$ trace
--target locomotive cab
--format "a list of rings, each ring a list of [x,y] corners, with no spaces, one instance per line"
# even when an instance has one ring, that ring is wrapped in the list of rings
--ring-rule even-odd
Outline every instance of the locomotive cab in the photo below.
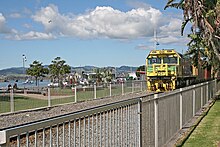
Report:
[[[174,50],[152,50],[149,54],[146,59],[146,71],[147,89],[150,91],[167,91],[174,90],[176,87],[176,81],[178,76],[182,76],[182,72],[181,61],[182,58],[181,55]]]

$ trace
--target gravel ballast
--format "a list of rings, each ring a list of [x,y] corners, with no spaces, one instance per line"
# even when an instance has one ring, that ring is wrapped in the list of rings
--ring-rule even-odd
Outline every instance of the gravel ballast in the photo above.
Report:
[[[129,99],[140,97],[143,97],[149,95],[149,93],[145,92],[136,93],[123,95],[119,96],[115,96],[98,99],[93,100],[91,101],[87,101],[75,103],[67,104],[56,106],[38,109],[32,110],[22,111],[13,113],[1,114],[0,115],[0,130],[4,130],[4,128],[14,127],[15,126],[24,124],[41,120],[69,113],[76,112],[82,110],[91,108],[116,102]]]

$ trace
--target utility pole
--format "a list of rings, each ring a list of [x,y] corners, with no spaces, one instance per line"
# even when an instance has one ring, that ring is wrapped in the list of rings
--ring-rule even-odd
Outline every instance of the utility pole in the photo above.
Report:
[[[157,43],[156,34],[156,28],[154,28],[154,50],[156,50]]]
[[[154,50],[156,50],[158,45],[159,45],[159,41],[158,43],[157,38],[156,26],[154,29]]]

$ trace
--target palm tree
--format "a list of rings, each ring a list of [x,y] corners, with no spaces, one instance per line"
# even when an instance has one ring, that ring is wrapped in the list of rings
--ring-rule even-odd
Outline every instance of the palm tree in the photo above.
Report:
[[[182,28],[181,33],[183,34],[184,29],[186,25],[190,22],[192,23],[192,32],[195,34],[199,34],[201,38],[205,41],[205,43],[208,48],[208,50],[211,50],[220,62],[220,42],[219,44],[220,37],[219,32],[220,34],[220,0],[179,0],[177,3],[176,0],[169,0],[166,5],[165,8],[172,7],[183,10],[184,17],[184,21],[182,23]]]

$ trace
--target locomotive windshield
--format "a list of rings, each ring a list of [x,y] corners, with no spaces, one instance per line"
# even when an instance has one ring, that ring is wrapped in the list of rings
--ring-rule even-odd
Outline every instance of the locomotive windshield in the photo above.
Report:
[[[148,60],[148,64],[161,64],[161,58],[149,58]]]
[[[177,57],[164,57],[163,59],[163,63],[173,64],[177,64]]]

